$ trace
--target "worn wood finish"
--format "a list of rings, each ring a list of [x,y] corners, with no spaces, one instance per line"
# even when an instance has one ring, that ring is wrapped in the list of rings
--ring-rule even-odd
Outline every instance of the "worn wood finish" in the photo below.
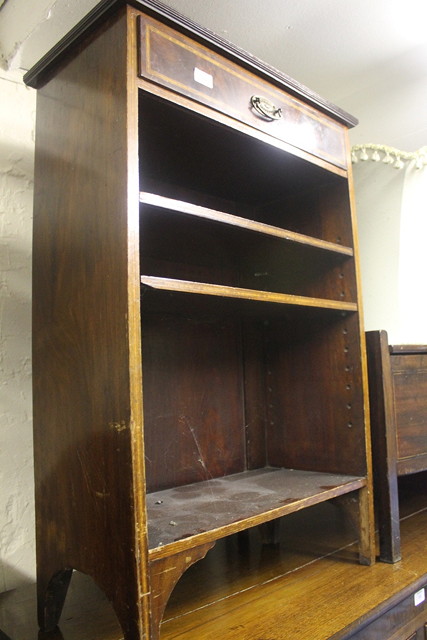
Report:
[[[139,374],[130,365],[130,348],[138,350],[138,325],[129,324],[139,300],[138,275],[128,284],[128,259],[133,259],[132,219],[128,214],[128,188],[133,187],[137,218],[138,183],[132,185],[128,164],[137,160],[129,157],[128,135],[136,139],[136,107],[132,121],[127,102],[127,16],[125,10],[105,24],[103,30],[83,41],[71,59],[64,60],[54,79],[38,92],[34,233],[33,320],[34,419],[38,573],[40,625],[51,630],[58,621],[65,584],[54,576],[72,568],[91,574],[111,598],[128,638],[143,638],[143,608],[146,590],[138,570],[145,567],[143,522],[133,488],[133,464],[138,465],[133,449],[132,439],[141,439],[141,416],[132,396],[130,375]],[[135,521],[142,523],[137,535]]]
[[[417,468],[417,462],[413,459],[421,456],[425,458],[427,454],[427,352],[423,349],[419,351],[414,349],[412,354],[395,353],[391,351],[390,358],[394,388],[394,394],[397,431],[397,454],[400,474],[411,473],[414,467]]]
[[[336,498],[335,503],[338,507],[342,509],[351,526],[358,536],[359,550],[359,562],[363,565],[371,565],[373,561],[372,556],[370,523],[370,504],[369,489],[365,487],[354,493],[342,494]]]
[[[252,527],[312,505],[350,493],[357,494],[357,490],[365,485],[365,479],[356,477],[331,474],[325,474],[285,469],[264,468],[256,470],[247,471],[225,477],[157,492],[147,495],[147,506],[149,521],[150,558],[167,556],[179,550],[210,540],[215,540],[245,529]]]
[[[306,324],[299,322],[294,325],[280,320],[271,321],[266,338],[269,395],[268,408],[268,424],[269,462],[274,466],[332,472],[365,475],[367,471],[366,464],[364,434],[364,414],[361,374],[357,336],[357,316],[349,314],[334,321],[329,318],[319,316]]]
[[[57,572],[50,580],[46,593],[42,594],[39,603],[39,609],[38,616],[41,623],[40,625],[42,629],[50,630],[54,629],[59,622],[73,572],[73,569],[65,569]]]
[[[415,534],[417,541],[411,551],[409,543],[406,547],[405,561],[396,569],[382,562],[369,569],[350,562],[344,551],[338,552],[336,559],[328,557],[313,565],[309,564],[296,572],[266,582],[256,588],[238,592],[224,600],[180,618],[172,617],[162,625],[162,640],[193,640],[197,639],[209,640],[219,635],[228,640],[254,640],[260,637],[284,640],[295,637],[309,638],[313,640],[349,640],[356,631],[427,583],[421,568],[426,563],[427,551],[423,533],[426,523],[424,511]],[[404,533],[410,520],[405,520],[402,525]],[[401,635],[394,639],[405,640],[407,636]],[[370,637],[380,638],[387,637],[379,634]]]
[[[234,320],[225,320],[218,324],[210,318],[184,317],[168,314],[145,314],[143,305],[144,407],[145,419],[145,437],[147,461],[146,478],[148,492],[201,481],[242,471],[245,467],[244,440],[242,436],[243,414],[243,398],[241,384],[241,347],[239,330]],[[201,372],[200,362],[205,362],[206,371]]]
[[[417,453],[419,454],[408,459],[397,460],[397,470],[399,476],[411,473],[416,473],[427,469],[427,453]]]
[[[352,540],[344,526],[340,511],[329,502],[291,515],[281,521],[280,544],[266,547],[256,531],[219,541],[202,562],[195,564],[178,584],[169,602],[162,628],[161,640],[205,640],[220,637],[224,640],[254,640],[261,637],[282,640],[298,637],[314,640],[360,640],[407,639],[415,628],[397,636],[399,627],[414,623],[414,614],[418,615],[420,608],[414,607],[413,594],[427,584],[427,552],[425,534],[427,523],[425,493],[423,501],[412,504],[417,514],[402,521],[402,561],[394,565],[379,563],[369,569],[354,563],[356,548],[347,546]],[[0,595],[0,629],[12,640],[92,640],[123,640],[123,635],[108,601],[87,576],[78,574],[73,577],[59,630],[53,636],[37,632],[35,587],[31,586]]]
[[[354,321],[358,327],[360,350],[360,382],[363,401],[363,410],[365,423],[364,438],[364,449],[366,453],[367,476],[369,480],[366,489],[360,492],[360,499],[361,515],[360,522],[361,528],[359,537],[361,548],[367,560],[366,564],[373,563],[375,559],[375,547],[374,512],[372,476],[373,475],[372,464],[371,436],[369,402],[368,370],[363,308],[363,299],[359,292],[359,315]],[[348,181],[346,186],[347,196],[343,201],[348,204],[349,223],[352,229],[353,245],[356,258],[354,265],[355,286],[357,290],[361,292],[361,274],[359,257],[359,243],[356,214],[354,183],[352,170],[350,141],[347,136],[348,174]],[[334,207],[339,206],[338,195],[334,190],[332,200]],[[349,368],[346,364],[346,371],[349,372]],[[351,389],[353,383],[349,382]]]
[[[388,562],[396,562],[401,558],[400,547],[398,493],[398,476],[427,470],[427,350],[425,345],[415,346],[402,345],[389,347],[387,331],[371,331],[367,336],[372,421],[373,456],[374,460],[376,498],[378,505],[378,512],[381,546],[381,559]]]
[[[325,298],[347,302],[355,302],[356,296],[352,266],[352,261],[348,259],[348,247],[331,251],[322,247],[256,232],[245,228],[237,228],[233,225],[217,224],[204,218],[192,218],[174,210],[166,210],[145,206],[141,210],[142,261],[141,266],[142,273],[162,277],[196,281],[247,289],[258,290],[317,298]]]
[[[313,102],[283,93],[287,85],[269,87],[262,64],[255,75],[238,66],[229,46],[221,54],[199,30],[195,44],[187,39],[189,23],[177,20],[178,32],[169,30],[175,18],[157,2],[130,2],[128,6],[108,0],[88,16],[84,24],[94,27],[83,38],[82,23],[67,42],[74,44],[59,61],[56,51],[26,77],[40,83],[37,132],[34,293],[35,432],[40,624],[51,630],[59,618],[73,568],[91,575],[112,602],[127,640],[156,640],[163,611],[175,582],[216,540],[239,533],[242,550],[259,526],[275,521],[266,541],[278,540],[281,518],[336,498],[345,502],[358,538],[357,554],[360,563],[373,563],[374,551],[365,362],[358,281],[357,253],[346,127],[313,108]],[[177,92],[158,73],[176,80],[178,72],[193,73],[186,56],[178,70],[174,63],[177,48],[222,70],[218,86],[222,107],[189,91]],[[242,87],[261,88],[276,98],[295,127],[296,137],[281,130],[275,135],[240,103]],[[146,9],[149,23],[158,7],[154,47],[137,47],[139,8]],[[137,60],[147,76],[155,57],[156,81],[137,77]],[[314,128],[317,139],[312,147],[300,135],[306,125]],[[185,506],[176,496],[186,495]]]

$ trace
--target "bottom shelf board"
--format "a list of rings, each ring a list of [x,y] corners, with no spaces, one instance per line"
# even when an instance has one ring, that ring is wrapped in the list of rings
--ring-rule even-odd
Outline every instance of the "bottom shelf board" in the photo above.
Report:
[[[315,640],[345,640],[350,634],[412,591],[420,589],[427,579],[427,496],[424,491],[422,503],[413,504],[417,512],[402,521],[402,560],[395,565],[379,562],[369,568],[356,563],[357,547],[333,549],[337,542],[346,544],[348,536],[337,536],[336,526],[340,511],[331,516],[331,502],[292,515],[283,522],[283,542],[279,545],[263,547],[257,536],[250,535],[249,541],[241,540],[239,536],[221,541],[207,556],[205,560],[195,564],[183,577],[172,595],[174,601],[166,612],[160,640],[252,640],[262,638],[285,640],[296,638]],[[123,634],[110,604],[91,578],[75,571],[58,629],[50,634],[39,633],[36,618],[36,585],[27,585],[16,590],[0,594],[0,629],[8,640],[123,640]],[[310,532],[320,530],[314,542]],[[200,590],[207,592],[202,603]],[[211,560],[207,571],[206,562],[212,552]]]
[[[156,492],[147,495],[147,502],[149,546],[151,557],[166,556],[182,549],[196,546],[263,523],[312,505],[362,488],[367,483],[364,477],[267,467]]]
[[[275,640],[286,640],[296,638],[315,640],[349,640],[354,634],[411,593],[426,585],[427,579],[427,539],[424,532],[427,522],[427,509],[402,522],[402,560],[397,566],[379,562],[369,567],[356,563],[356,549],[351,546],[321,558],[314,557],[299,568],[282,575],[271,577],[267,575],[254,586],[239,585],[241,589],[210,604],[184,611],[179,615],[166,615],[161,630],[161,640],[216,640],[254,640],[260,638]],[[182,601],[197,598],[188,580],[187,592],[178,594]],[[392,637],[378,634],[374,638]],[[229,562],[228,556],[224,556],[224,563]],[[197,578],[193,573],[193,585]]]

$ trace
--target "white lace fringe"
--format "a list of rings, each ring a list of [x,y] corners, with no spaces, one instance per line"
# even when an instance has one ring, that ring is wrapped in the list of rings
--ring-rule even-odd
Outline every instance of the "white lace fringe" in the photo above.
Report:
[[[384,145],[368,143],[369,144],[354,145],[351,150],[351,155],[352,163],[356,163],[360,160],[361,161],[371,160],[375,162],[382,162],[393,166],[397,169],[401,169],[411,162],[416,169],[423,169],[427,164],[427,145],[414,152],[407,152],[399,150],[395,148]]]

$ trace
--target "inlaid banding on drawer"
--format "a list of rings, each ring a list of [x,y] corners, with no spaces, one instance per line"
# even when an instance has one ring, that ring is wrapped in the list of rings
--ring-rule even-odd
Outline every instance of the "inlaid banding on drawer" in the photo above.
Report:
[[[175,91],[273,136],[289,144],[345,169],[347,164],[345,137],[347,128],[290,95],[203,46],[152,19],[141,16],[139,24],[140,37],[139,68],[140,76]],[[273,117],[265,116],[253,105],[253,97],[262,99],[267,104]]]

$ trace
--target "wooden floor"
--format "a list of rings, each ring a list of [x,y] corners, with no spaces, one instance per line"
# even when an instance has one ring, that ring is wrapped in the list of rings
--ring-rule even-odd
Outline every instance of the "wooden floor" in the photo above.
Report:
[[[260,531],[239,534],[218,542],[203,561],[196,564],[185,574],[172,595],[162,627],[161,640],[270,640],[343,640],[361,623],[427,582],[427,491],[425,474],[418,474],[415,479],[421,494],[405,502],[402,524],[402,561],[394,565],[377,562],[372,568],[357,565],[357,548],[351,545],[352,534],[338,505],[325,503],[285,517],[281,522],[281,544],[276,546],[262,545]],[[110,605],[88,577],[75,573],[58,631],[51,634],[38,634],[35,612],[35,589],[33,585],[0,595],[0,640],[122,640],[123,636]]]

